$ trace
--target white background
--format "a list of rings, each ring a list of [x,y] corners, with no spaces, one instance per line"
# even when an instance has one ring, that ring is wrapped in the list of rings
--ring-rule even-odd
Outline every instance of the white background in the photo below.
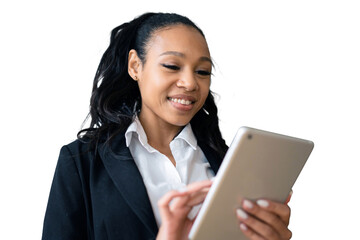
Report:
[[[118,25],[148,11],[176,12],[187,16],[199,25],[205,32],[216,69],[211,88],[221,97],[217,98],[222,131],[228,145],[239,126],[244,125],[313,140],[316,144],[313,153],[294,187],[294,194],[291,202],[292,216],[290,228],[294,234],[293,239],[355,239],[358,235],[360,207],[359,185],[360,135],[359,118],[360,88],[356,83],[360,81],[360,7],[358,1],[307,0],[297,1],[227,1],[126,1],[28,1],[22,0],[0,5],[0,58],[1,80],[0,106],[1,112],[0,203],[0,239],[40,239],[43,219],[50,187],[60,147],[74,140],[87,113],[93,77],[102,54],[108,45],[110,31]]]

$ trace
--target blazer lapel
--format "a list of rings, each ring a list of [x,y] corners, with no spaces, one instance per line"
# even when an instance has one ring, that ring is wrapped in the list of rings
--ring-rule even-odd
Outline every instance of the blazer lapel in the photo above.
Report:
[[[125,143],[125,138],[124,134],[119,134],[113,141],[110,146],[104,144],[99,148],[99,152],[105,167],[121,194],[131,208],[148,229],[156,236],[158,229],[154,215],[147,192],[140,173],[130,152]]]

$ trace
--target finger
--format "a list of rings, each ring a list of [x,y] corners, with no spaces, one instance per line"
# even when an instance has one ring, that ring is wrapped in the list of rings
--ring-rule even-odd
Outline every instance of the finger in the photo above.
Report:
[[[186,195],[180,196],[174,199],[170,204],[170,210],[173,211],[177,210],[177,211],[181,210],[182,211],[186,211],[190,212],[191,208],[192,207],[187,204],[189,202],[190,196],[187,192]]]
[[[172,205],[172,208],[189,207],[191,207],[197,205],[202,202],[203,202],[209,190],[212,183],[212,181],[208,180],[204,181],[197,182],[190,184],[186,187],[186,191],[184,191],[188,197],[184,197],[182,198],[176,199]]]
[[[205,189],[202,189],[201,191],[191,194],[191,195],[188,202],[187,201],[187,205],[191,206],[195,206],[203,202],[205,199],[208,193],[209,189],[209,188]]]
[[[268,240],[275,239],[279,239],[280,237],[279,233],[273,228],[269,225],[254,217],[249,214],[247,214],[244,210],[240,209],[237,209],[237,215],[242,224],[244,224],[249,228],[251,228],[253,232],[252,234],[255,235],[251,238],[253,239],[257,239],[257,237],[262,237],[265,239],[270,239]]]
[[[247,238],[253,240],[265,240],[264,238],[259,235],[246,225],[247,224],[241,223],[240,226],[241,231],[242,231]]]
[[[244,200],[242,206],[245,211],[263,222],[267,224],[272,228],[281,236],[285,238],[289,238],[291,235],[291,231],[287,228],[288,224],[285,222],[283,222],[281,218],[277,215],[276,214],[263,209],[261,207],[254,203],[248,200]]]
[[[290,207],[288,205],[281,203],[273,202],[273,201],[261,199],[256,202],[258,206],[265,210],[275,214],[278,215],[281,220],[287,225],[289,224],[289,222],[291,211]]]
[[[192,183],[188,185],[187,185],[186,189],[187,187],[187,192],[192,193],[200,191],[201,189],[210,188],[212,184],[212,181],[210,180],[204,180],[206,181],[201,181]]]
[[[293,194],[293,190],[291,190],[289,194],[287,200],[286,198],[285,204],[288,204],[290,201]]]
[[[169,205],[171,201],[177,197],[183,196],[187,193],[186,192],[170,191],[167,193],[162,197],[160,199],[158,202],[159,211],[161,215],[162,216],[166,217],[170,217],[171,215],[171,213],[169,209]]]

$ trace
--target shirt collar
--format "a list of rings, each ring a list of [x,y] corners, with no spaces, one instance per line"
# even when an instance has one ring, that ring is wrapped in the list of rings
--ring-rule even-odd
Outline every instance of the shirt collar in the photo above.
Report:
[[[130,125],[125,133],[126,143],[126,145],[128,148],[130,144],[133,136],[135,132],[142,146],[143,146],[150,152],[156,151],[148,144],[148,142],[147,137],[145,132],[137,116],[136,116],[134,120]],[[190,123],[188,123],[182,130],[173,140],[181,139],[188,143],[188,145],[192,147],[195,151],[197,148],[197,139],[196,139],[191,127]]]
[[[125,133],[126,142],[126,146],[129,147],[132,138],[134,134],[135,133],[136,133],[140,142],[144,147],[148,145],[147,137],[145,132],[137,116],[136,116],[134,120],[130,125]]]
[[[195,151],[197,148],[197,139],[196,139],[191,127],[190,123],[188,123],[182,130],[174,139],[173,141],[177,139],[182,139],[188,143],[190,147],[191,146]]]

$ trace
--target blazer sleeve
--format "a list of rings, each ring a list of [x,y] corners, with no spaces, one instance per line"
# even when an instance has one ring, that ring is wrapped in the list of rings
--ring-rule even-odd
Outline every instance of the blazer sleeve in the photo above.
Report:
[[[47,207],[44,220],[42,239],[45,240],[65,239],[70,240],[75,240],[87,239],[87,222],[84,197],[79,173],[75,163],[75,160],[68,147],[65,146],[61,149],[51,188]]]

